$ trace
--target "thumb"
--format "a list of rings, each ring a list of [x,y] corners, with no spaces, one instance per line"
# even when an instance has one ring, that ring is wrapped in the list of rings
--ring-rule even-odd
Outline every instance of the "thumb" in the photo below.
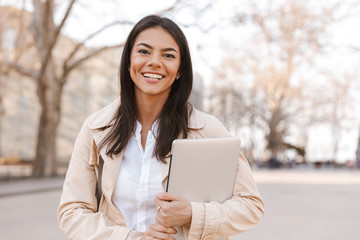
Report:
[[[174,201],[179,199],[179,196],[178,195],[173,193],[169,193],[163,192],[164,193],[159,193],[156,195],[156,199],[160,200],[161,201]]]

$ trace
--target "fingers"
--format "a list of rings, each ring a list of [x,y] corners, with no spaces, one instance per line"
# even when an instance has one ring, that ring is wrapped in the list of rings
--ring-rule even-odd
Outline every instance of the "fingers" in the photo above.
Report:
[[[165,212],[169,209],[171,202],[163,201],[164,200],[155,199],[155,203],[157,207],[157,213],[161,212],[159,211]]]
[[[156,200],[157,199],[161,201],[169,201],[167,202],[175,201],[180,199],[182,198],[178,195],[173,193],[169,193],[163,192],[162,193],[158,193],[156,196]]]
[[[157,222],[164,226],[169,227],[171,226],[171,222],[167,219],[169,218],[163,217],[163,215],[157,214],[155,218]]]
[[[176,230],[174,228],[170,227],[165,227],[159,224],[151,224],[148,229],[142,237],[141,239],[143,240],[152,239],[162,239],[166,240],[170,239],[171,240],[176,240],[169,234],[176,234]]]
[[[157,210],[156,220],[161,224],[166,227],[175,226],[179,226],[191,223],[192,217],[192,211],[190,202],[184,198],[177,194],[171,193],[160,193],[156,195],[155,201],[158,211]]]
[[[172,219],[171,213],[172,211],[171,203],[166,201],[162,201],[157,199],[155,200],[157,207],[157,214],[155,218],[157,222],[164,226],[169,227],[171,227],[173,222],[171,219]]]
[[[170,209],[176,205],[177,205],[182,202],[187,201],[180,196],[176,194],[170,193],[160,193],[156,195],[155,201],[157,208],[157,213],[159,213],[160,209],[165,216],[167,214]]]
[[[177,240],[174,237],[168,234],[159,232],[151,232],[148,234],[144,234],[141,238],[141,240],[150,240],[154,239],[167,240]]]
[[[152,225],[154,230],[156,231],[165,233],[170,234],[176,234],[177,232],[175,228],[171,227],[166,227],[159,224],[154,224]]]

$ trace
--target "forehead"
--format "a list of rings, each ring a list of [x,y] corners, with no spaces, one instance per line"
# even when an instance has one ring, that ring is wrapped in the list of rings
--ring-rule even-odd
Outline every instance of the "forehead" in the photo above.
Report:
[[[149,45],[154,48],[161,48],[159,49],[168,48],[175,48],[179,53],[179,47],[177,43],[170,33],[167,32],[167,31],[160,27],[154,27],[142,31],[139,34],[136,38],[135,43],[134,41],[134,46],[136,46],[141,43],[145,43]]]

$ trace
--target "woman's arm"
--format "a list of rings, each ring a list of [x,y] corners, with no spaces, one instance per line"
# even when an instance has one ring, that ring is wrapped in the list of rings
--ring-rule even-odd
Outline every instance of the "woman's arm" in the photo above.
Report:
[[[253,178],[249,164],[243,155],[239,152],[236,180],[233,193],[233,197],[223,203],[214,202],[206,203],[190,202],[191,208],[191,223],[183,226],[183,232],[188,240],[210,239],[224,237],[241,233],[248,230],[260,221],[264,213],[264,205]],[[213,116],[202,113],[195,113],[202,117],[205,121],[204,128],[197,130],[191,132],[192,137],[203,138],[229,137],[231,136],[224,126]],[[183,208],[186,209],[187,204],[183,203]],[[164,212],[160,211],[159,215]]]
[[[58,220],[60,229],[64,232],[67,237],[78,240],[85,239],[136,239],[133,235],[137,235],[137,239],[141,238],[138,233],[131,232],[128,228],[116,224],[101,212],[97,212],[97,200],[95,196],[96,179],[95,168],[94,164],[90,164],[90,154],[92,154],[92,143],[91,130],[87,127],[88,119],[83,125],[77,138],[74,146],[74,150],[71,159],[65,180],[62,194],[58,210]]]

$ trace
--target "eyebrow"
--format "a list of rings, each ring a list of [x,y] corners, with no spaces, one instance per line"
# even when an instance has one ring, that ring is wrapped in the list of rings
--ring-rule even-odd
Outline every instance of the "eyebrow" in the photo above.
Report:
[[[173,51],[177,53],[176,49],[171,47],[167,47],[169,48],[164,48],[160,50],[164,52],[169,51]],[[145,43],[140,43],[136,45],[139,46],[144,46],[148,48],[153,49],[153,47]]]

